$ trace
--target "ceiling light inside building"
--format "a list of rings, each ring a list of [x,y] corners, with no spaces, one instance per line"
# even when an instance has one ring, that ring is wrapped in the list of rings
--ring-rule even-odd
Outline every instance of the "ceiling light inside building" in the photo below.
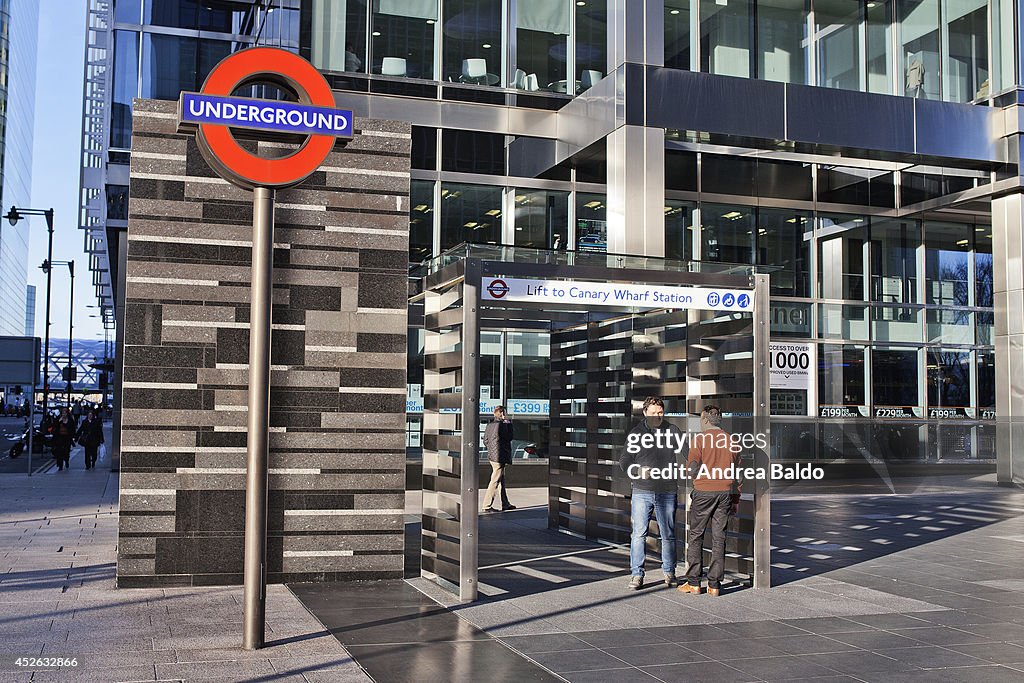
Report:
[[[373,31],[375,32],[372,32],[372,36],[377,37],[381,36],[381,32],[377,31]]]
[[[467,228],[473,228],[475,227],[479,224],[475,222],[468,222],[463,226]]]
[[[485,49],[489,49],[491,48],[491,44],[487,43],[485,43],[481,46]]]
[[[414,211],[421,212],[426,211],[428,207],[424,204],[419,204],[421,205],[417,205],[414,209]]]
[[[674,9],[670,11],[671,16],[672,15],[678,15],[680,12],[680,10],[676,9]]]
[[[491,209],[493,210],[487,211],[485,215],[492,216],[496,216],[500,214],[501,213],[499,209]]]
[[[596,200],[585,204],[584,205],[585,208],[592,209],[597,208],[601,206],[601,202]]]
[[[964,239],[960,240],[955,243],[959,246],[964,246],[968,245],[969,241],[970,240]]]
[[[725,214],[721,217],[730,220],[735,220],[743,216],[739,211],[732,211]]]

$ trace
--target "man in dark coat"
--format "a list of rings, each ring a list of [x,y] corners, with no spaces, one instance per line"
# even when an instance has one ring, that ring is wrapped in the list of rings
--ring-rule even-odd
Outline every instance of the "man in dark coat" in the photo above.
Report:
[[[76,431],[74,421],[68,408],[63,407],[60,416],[52,425],[53,442],[51,448],[59,470],[70,469],[69,461],[70,451]]]
[[[492,471],[488,488],[483,503],[483,512],[498,512],[492,506],[496,491],[500,491],[502,511],[517,509],[508,501],[505,482],[505,473],[507,466],[512,463],[512,443],[513,433],[512,422],[508,417],[504,406],[497,406],[494,410],[494,418],[485,429],[484,441]]]
[[[95,465],[100,444],[104,443],[104,439],[101,420],[97,416],[95,410],[90,410],[87,414],[86,418],[81,424],[78,431],[77,440],[84,447],[85,453],[85,465],[86,469],[92,469]]]

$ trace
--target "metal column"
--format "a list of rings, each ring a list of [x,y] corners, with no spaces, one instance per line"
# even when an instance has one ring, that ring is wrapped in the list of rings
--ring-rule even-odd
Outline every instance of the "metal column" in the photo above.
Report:
[[[770,390],[769,353],[770,325],[769,274],[758,274],[753,277],[755,281],[754,300],[754,358],[753,369],[754,391],[754,433],[764,435],[770,445]],[[754,481],[753,578],[753,588],[766,588],[771,586],[770,527],[770,479],[759,479]],[[754,466],[767,469],[770,465],[770,451],[755,449]]]
[[[1024,484],[1024,195],[1017,193],[992,199],[993,251],[994,333],[996,377],[996,422],[997,482],[1002,485]]]
[[[460,577],[459,594],[462,601],[474,601],[478,595],[478,499],[478,485],[480,408],[479,401],[480,329],[479,319],[481,275],[481,263],[471,258],[466,264],[463,288],[462,390],[461,502],[462,508],[460,552]]]
[[[247,466],[244,553],[244,612],[243,645],[245,649],[257,649],[264,646],[266,602],[266,557],[270,387],[272,280],[274,225],[274,189],[256,187],[253,196],[253,236],[250,315]]]

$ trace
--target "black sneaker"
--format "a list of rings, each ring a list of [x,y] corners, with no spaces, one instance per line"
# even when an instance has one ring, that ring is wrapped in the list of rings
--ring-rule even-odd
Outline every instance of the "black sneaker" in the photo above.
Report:
[[[517,509],[517,506],[512,505],[508,505],[502,509],[503,512]]]
[[[492,507],[486,507],[481,510],[481,513],[495,513],[499,512],[499,510]]]
[[[632,590],[638,590],[642,588],[644,584],[644,577],[639,575],[633,575],[630,580],[628,587]]]

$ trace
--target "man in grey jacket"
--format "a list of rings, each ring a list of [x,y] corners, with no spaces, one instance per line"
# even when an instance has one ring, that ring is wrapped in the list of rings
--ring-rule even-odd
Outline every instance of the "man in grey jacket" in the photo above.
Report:
[[[500,490],[502,507],[501,511],[512,510],[517,508],[508,501],[505,482],[505,468],[512,463],[512,443],[513,433],[512,422],[508,417],[504,406],[498,405],[494,410],[494,418],[485,429],[484,441],[492,471],[488,488],[483,503],[483,512],[498,512],[492,505],[496,491]]]

